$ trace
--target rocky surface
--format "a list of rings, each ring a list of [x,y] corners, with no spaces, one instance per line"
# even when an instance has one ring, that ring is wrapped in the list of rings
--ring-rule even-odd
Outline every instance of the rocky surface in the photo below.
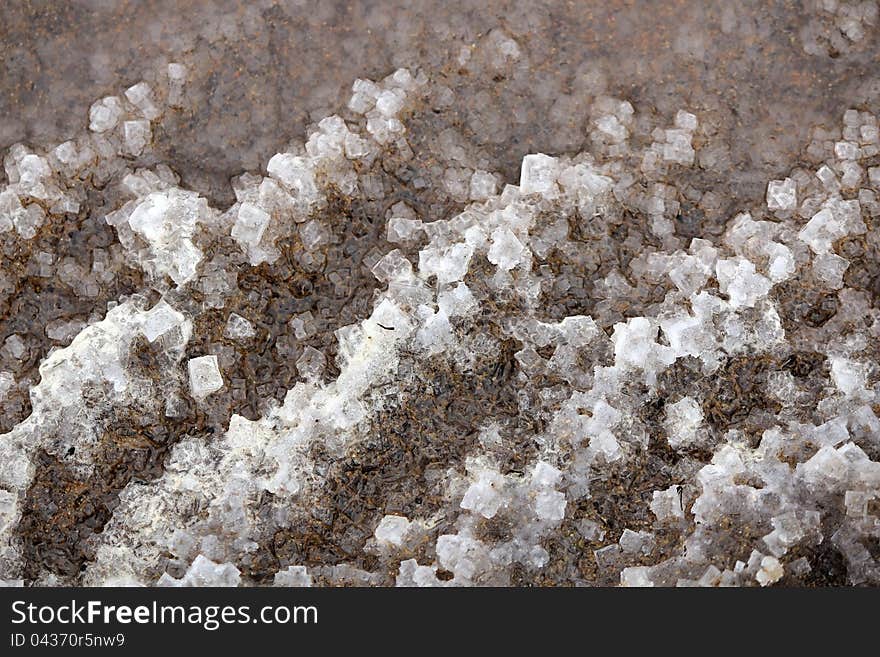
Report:
[[[875,2],[818,2],[797,13],[790,5],[670,3],[648,20],[641,2],[585,7],[555,3],[544,13],[491,4],[491,11],[414,5],[398,11],[290,3],[194,4],[177,15],[158,2],[59,10],[55,22],[14,5],[4,7],[11,57],[2,84],[5,181],[0,189],[0,576],[10,584],[274,585],[875,585],[880,583],[880,430],[878,390],[880,159]],[[99,31],[86,59],[57,58],[72,35],[57,24],[64,18]]]

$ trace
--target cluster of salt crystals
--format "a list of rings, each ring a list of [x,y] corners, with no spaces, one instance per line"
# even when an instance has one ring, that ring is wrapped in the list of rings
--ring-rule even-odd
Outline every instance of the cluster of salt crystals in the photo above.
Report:
[[[110,309],[104,319],[83,329],[67,347],[52,352],[40,365],[41,382],[31,390],[33,409],[32,415],[0,440],[0,486],[11,492],[26,490],[35,473],[32,457],[37,450],[44,449],[54,454],[63,455],[71,465],[89,470],[95,462],[96,436],[100,435],[105,422],[101,407],[133,408],[144,409],[144,404],[163,404],[165,390],[150,379],[135,376],[125,368],[132,342],[140,335],[150,341],[161,340],[168,354],[171,370],[157,373],[171,381],[176,375],[174,369],[180,362],[192,331],[191,322],[163,300],[147,311],[142,299],[134,298]],[[15,524],[11,522],[0,527],[0,563],[7,569],[12,555],[11,539]],[[7,516],[16,519],[20,511],[17,492],[10,500]],[[94,397],[98,389],[105,391],[100,398]],[[91,403],[84,402],[87,394]]]
[[[876,0],[814,0],[809,8],[810,12],[810,21],[800,32],[804,51],[814,55],[835,56],[846,52],[865,41],[878,26],[880,9]]]
[[[165,101],[170,99],[171,70],[173,66],[179,89],[178,106],[182,103],[182,84],[186,78],[185,67],[172,63],[167,75],[161,76],[156,89],[145,81],[132,86],[121,96],[110,96],[95,102],[89,110],[89,130],[43,153],[35,152],[20,144],[11,147],[3,161],[9,185],[0,191],[0,233],[14,228],[23,240],[31,239],[48,217],[77,213],[85,196],[81,185],[90,178],[105,181],[120,173],[128,163],[127,158],[139,158],[151,148],[153,124],[163,119]]]
[[[493,265],[484,283],[490,293],[520,298],[524,314],[501,328],[524,344],[515,357],[525,374],[555,372],[575,389],[544,393],[552,408],[546,430],[535,438],[545,453],[524,474],[501,474],[495,456],[504,444],[498,425],[481,432],[481,452],[468,457],[466,480],[450,475],[447,496],[460,510],[454,532],[435,537],[434,563],[399,562],[398,585],[506,584],[512,563],[539,570],[549,559],[542,541],[559,526],[576,502],[590,495],[591,482],[609,462],[628,464],[649,440],[635,412],[645,399],[631,390],[633,383],[652,391],[660,374],[682,357],[698,357],[704,375],[711,376],[728,355],[766,352],[784,345],[784,334],[770,296],[774,285],[796,276],[811,276],[831,287],[840,285],[843,268],[834,249],[840,237],[865,233],[864,212],[878,214],[874,189],[861,188],[854,200],[840,191],[877,178],[876,167],[861,175],[861,162],[876,152],[876,119],[848,111],[842,138],[832,143],[833,157],[813,175],[800,170],[767,186],[767,205],[777,222],[737,216],[718,245],[699,238],[683,245],[666,223],[677,211],[675,187],[657,180],[658,171],[644,162],[692,163],[696,117],[683,111],[640,158],[647,196],[614,158],[629,152],[634,110],[627,102],[598,99],[591,124],[593,142],[609,161],[597,165],[588,154],[566,159],[537,154],[524,157],[520,183],[492,194],[494,175],[452,171],[446,185],[479,202],[451,220],[424,223],[402,202],[389,209],[388,236],[405,247],[425,238],[414,264],[397,250],[377,259],[372,271],[385,288],[368,320],[338,330],[340,374],[334,382],[322,383],[323,355],[306,349],[296,365],[303,379],[267,417],[255,422],[233,415],[228,432],[208,445],[192,437],[175,445],[164,475],[151,487],[126,487],[83,580],[89,582],[238,583],[238,564],[267,529],[254,525],[253,509],[266,490],[278,499],[276,527],[292,520],[284,505],[305,504],[322,490],[308,450],[314,440],[352,441],[375,409],[368,404],[369,390],[392,382],[401,360],[443,355],[465,368],[472,344],[463,333],[487,297],[464,281],[481,257]],[[828,421],[816,428],[775,427],[753,448],[735,430],[715,444],[708,437],[699,398],[684,397],[666,407],[664,424],[669,447],[684,452],[695,445],[715,451],[712,462],[697,470],[692,481],[653,492],[649,507],[659,523],[697,523],[685,540],[687,554],[653,566],[625,567],[654,553],[653,532],[629,530],[595,554],[601,568],[619,572],[622,584],[772,584],[805,565],[784,560],[795,545],[817,545],[823,518],[812,502],[820,498],[847,511],[829,540],[846,556],[853,582],[874,582],[879,576],[859,538],[875,530],[869,504],[880,485],[878,467],[850,438],[880,433],[871,405],[876,391],[864,360],[865,336],[832,344],[831,375],[839,393],[825,399],[818,409]],[[370,175],[359,177],[354,162],[370,164],[383,156],[380,146],[406,151],[402,113],[408,93],[425,82],[399,70],[380,84],[358,81],[350,109],[365,116],[366,126],[331,117],[319,123],[303,148],[271,158],[266,177],[244,175],[234,183],[237,203],[221,216],[158,169],[127,175],[124,184],[136,199],[108,217],[124,246],[147,271],[185,285],[199,265],[209,269],[193,241],[197,227],[232,235],[253,265],[276,258],[273,242],[294,229],[307,254],[327,239],[326,227],[312,215],[323,206],[330,185],[348,194],[372,188]],[[649,213],[665,250],[634,258],[628,272],[610,272],[595,289],[637,295],[667,278],[675,288],[648,315],[617,320],[609,337],[586,315],[550,323],[535,319],[544,291],[544,273],[533,269],[534,256],[570,247],[567,226],[545,219],[579,212],[588,219],[620,204]],[[162,301],[148,311],[130,307],[89,328],[47,360],[48,368],[35,398],[59,402],[77,379],[69,368],[122,330],[117,323],[132,315],[124,330],[169,343],[179,363],[192,326],[171,304]],[[733,510],[743,522],[773,526],[747,563],[738,562],[723,571],[706,563],[724,550],[723,519]],[[25,422],[4,445],[4,486],[20,491],[32,477],[33,423]],[[393,559],[414,535],[432,526],[430,520],[387,515],[373,535],[381,554]],[[139,395],[159,397],[123,370],[124,342],[96,358],[102,376],[114,383],[114,404]],[[10,183],[52,196],[52,187],[40,162],[17,148]],[[188,362],[192,395],[201,399],[224,385],[216,356],[207,355]],[[494,543],[479,538],[478,523],[498,517],[511,527],[511,539]],[[276,585],[303,585],[312,578],[300,565],[276,574]],[[320,572],[371,584],[378,576],[342,565]],[[149,91],[141,86],[125,96],[145,117],[154,109]],[[102,102],[94,118],[112,137],[115,102]],[[228,317],[229,338],[246,339],[254,328],[247,319]],[[290,329],[299,339],[315,329],[308,314],[292,319]],[[88,430],[74,434],[77,458],[89,464]],[[3,536],[4,572],[14,572],[9,529]],[[578,530],[590,540],[604,541],[602,527],[581,523]],[[561,470],[550,464],[560,450],[570,456]],[[804,455],[794,470],[781,460],[786,454]],[[169,553],[178,576],[160,575]],[[454,573],[450,581],[436,577],[440,568]],[[35,406],[35,416],[47,415],[48,403]],[[553,346],[549,360],[537,351]],[[207,511],[194,519],[191,508]]]
[[[677,164],[685,166],[689,166],[694,163],[696,152],[691,142],[698,125],[697,116],[684,110],[679,110],[675,116],[674,127],[667,129],[656,129],[652,134],[654,141],[648,151],[644,154],[641,165],[642,170],[646,172],[655,171],[665,163]]]

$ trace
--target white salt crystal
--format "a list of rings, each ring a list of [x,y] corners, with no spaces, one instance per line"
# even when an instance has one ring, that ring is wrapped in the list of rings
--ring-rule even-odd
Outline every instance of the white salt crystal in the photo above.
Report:
[[[270,220],[270,215],[257,206],[248,202],[244,202],[239,207],[236,221],[231,230],[231,237],[244,247],[256,247],[259,243]]]
[[[285,570],[279,571],[274,575],[273,586],[278,587],[311,587],[313,583],[311,577],[306,566],[290,566]]]
[[[405,536],[411,525],[410,521],[405,517],[397,515],[385,515],[376,528],[374,532],[374,536],[378,542],[399,547],[404,543]]]
[[[553,490],[546,490],[538,493],[535,500],[535,507],[538,518],[545,521],[554,522],[559,522],[564,518],[566,505],[566,500],[565,495],[561,492]]]
[[[134,156],[140,156],[152,139],[150,123],[145,120],[135,120],[131,121],[125,121],[123,125],[123,135],[126,152]]]
[[[497,188],[497,182],[494,176],[490,173],[480,170],[476,170],[472,175],[469,182],[469,195],[472,200],[483,201],[496,194]]]
[[[426,278],[432,275],[436,276],[438,284],[444,285],[461,280],[467,272],[473,252],[473,248],[463,242],[447,247],[430,247],[419,251],[419,272],[422,277]]]
[[[110,130],[116,126],[123,113],[123,108],[119,97],[110,96],[97,101],[91,106],[89,115],[90,123],[90,130],[101,133]]]
[[[684,514],[681,502],[681,487],[677,485],[673,485],[662,491],[654,491],[652,497],[650,508],[659,521],[684,518]]]
[[[496,265],[500,269],[506,271],[513,269],[521,262],[521,258],[525,248],[513,232],[508,227],[502,227],[497,229],[492,233],[491,240],[491,245],[488,251],[487,256],[489,262]]]
[[[704,418],[702,409],[698,402],[689,396],[685,396],[678,402],[666,405],[666,426],[668,434],[668,443],[675,449],[691,445],[701,440],[701,429]]]
[[[470,485],[460,504],[461,508],[475,512],[486,518],[491,518],[495,516],[504,501],[500,492],[503,486],[503,477],[499,474],[490,470],[484,470],[480,473],[478,481]]]
[[[176,310],[162,298],[153,308],[143,314],[142,331],[147,340],[152,343],[159,337],[163,335],[175,327],[181,325],[185,320],[184,315]]]
[[[823,282],[831,289],[840,289],[843,285],[843,277],[849,265],[849,261],[833,253],[829,252],[819,254],[815,256],[812,267],[814,275],[817,279]]]
[[[125,95],[128,100],[140,110],[146,119],[151,120],[158,118],[161,113],[152,100],[152,90],[149,84],[145,82],[140,82],[126,90]]]
[[[256,335],[256,331],[254,325],[244,317],[235,313],[230,313],[224,330],[224,334],[227,338],[235,340],[243,340],[251,338]]]
[[[772,584],[780,580],[784,575],[784,569],[779,560],[771,556],[764,556],[760,563],[760,569],[756,575],[756,579],[762,587]]]
[[[735,258],[731,259],[721,259],[716,264],[716,274],[720,291],[728,295],[731,306],[735,308],[746,307],[754,307],[758,300],[765,297],[772,287],[772,282],[757,272],[754,264],[750,261],[743,258]]]
[[[795,181],[789,177],[782,180],[773,180],[768,183],[766,198],[768,209],[772,211],[790,211],[796,209],[797,205],[797,187]]]
[[[526,195],[534,193],[541,194],[549,198],[554,197],[558,191],[556,182],[559,172],[558,159],[539,153],[537,154],[528,154],[523,158],[521,168],[520,189],[522,194]]]
[[[830,250],[833,243],[847,234],[845,223],[841,219],[837,218],[829,208],[824,208],[816,213],[798,234],[799,239],[809,245],[816,254],[826,253]]]
[[[296,362],[296,366],[299,373],[304,379],[311,380],[319,378],[323,372],[326,364],[326,358],[322,352],[310,346],[306,346],[301,356]]]
[[[190,390],[193,397],[198,400],[202,400],[214,392],[218,391],[223,387],[224,383],[218,364],[218,360],[216,355],[208,355],[194,358],[188,360],[188,368],[190,383]]]

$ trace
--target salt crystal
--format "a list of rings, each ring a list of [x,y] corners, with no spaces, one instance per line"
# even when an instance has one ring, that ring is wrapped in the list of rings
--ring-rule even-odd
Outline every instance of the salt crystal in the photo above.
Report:
[[[662,521],[672,519],[680,519],[684,518],[684,514],[681,501],[681,487],[677,485],[672,485],[667,490],[653,492],[650,508],[658,520]]]
[[[539,153],[526,155],[522,161],[520,183],[521,193],[525,195],[537,193],[549,198],[555,197],[558,190],[556,182],[559,172],[558,159]]]
[[[270,221],[270,215],[257,206],[248,202],[244,202],[239,207],[236,221],[231,230],[231,237],[244,247],[248,248],[252,248],[257,246],[261,240],[266,228]]]
[[[490,173],[480,170],[476,170],[472,175],[469,182],[469,195],[472,200],[479,201],[484,201],[496,194],[497,188],[497,183],[495,177]]]
[[[161,113],[155,105],[152,99],[152,90],[149,84],[145,82],[141,82],[129,88],[125,93],[126,98],[141,111],[145,118],[149,120],[153,120],[159,117]]]
[[[484,470],[479,474],[479,479],[468,488],[460,504],[461,508],[475,512],[486,518],[491,518],[495,516],[505,500],[500,493],[503,487],[504,480],[498,473],[488,470]]]
[[[426,278],[433,275],[437,277],[438,284],[444,285],[461,280],[467,272],[474,249],[465,243],[459,243],[452,246],[439,248],[435,247],[426,248],[419,251],[419,272],[422,277]]]
[[[437,299],[438,308],[449,317],[454,317],[466,315],[477,306],[477,302],[465,283],[459,282],[454,288],[440,292]]]
[[[278,571],[275,575],[273,581],[273,586],[278,587],[311,587],[313,583],[312,578],[306,566],[289,566],[286,570]]]
[[[208,355],[194,358],[188,360],[188,368],[191,394],[195,399],[200,400],[217,391],[223,387],[224,383],[218,364],[218,360],[216,355]]]
[[[789,177],[782,180],[773,180],[768,183],[766,198],[767,205],[769,210],[786,212],[796,209],[797,205],[797,187],[795,181]]]
[[[798,234],[799,239],[809,245],[816,254],[826,253],[830,250],[833,243],[847,234],[845,223],[834,215],[829,208],[823,208],[813,216]]]
[[[666,424],[668,435],[668,442],[673,449],[689,446],[700,441],[702,437],[701,430],[704,418],[702,409],[698,402],[689,396],[685,396],[677,402],[666,405]]]
[[[181,325],[185,319],[182,313],[178,312],[162,298],[153,308],[143,314],[142,331],[147,340],[152,343],[158,338],[174,328]]]
[[[123,107],[118,97],[106,97],[96,102],[91,106],[89,115],[90,123],[89,127],[92,131],[102,133],[112,129],[116,126],[123,113]]]
[[[256,330],[253,324],[245,318],[235,313],[230,313],[224,332],[224,334],[227,338],[235,340],[246,340],[256,335]]]
[[[326,364],[326,358],[322,352],[310,346],[306,346],[301,356],[296,362],[297,369],[301,377],[308,380],[314,380],[319,378],[323,372]]]
[[[492,242],[487,254],[488,261],[496,265],[500,269],[506,271],[513,269],[521,262],[521,258],[525,248],[513,232],[508,227],[502,227],[497,229],[492,233],[491,240]]]
[[[760,563],[760,569],[756,575],[756,579],[762,587],[775,583],[783,577],[784,573],[784,569],[779,560],[771,556],[764,556]]]
[[[843,277],[849,265],[849,261],[831,252],[816,255],[813,262],[813,272],[815,277],[827,285],[830,289],[840,289],[843,285]]]
[[[772,286],[772,282],[756,272],[755,265],[750,261],[743,258],[734,258],[732,259],[721,259],[716,264],[716,274],[720,291],[728,295],[731,306],[735,308],[745,307],[749,308],[754,307],[758,300],[766,297]]]
[[[379,543],[399,547],[403,545],[405,536],[410,527],[411,523],[406,517],[395,515],[385,515],[375,529],[374,536]]]
[[[674,122],[677,128],[691,132],[695,131],[697,127],[697,117],[693,114],[680,109],[676,114]]]
[[[564,518],[566,505],[566,499],[564,494],[558,491],[551,490],[547,491],[542,491],[537,494],[535,501],[535,507],[538,518],[545,521],[552,522],[559,522]]]
[[[125,145],[125,149],[128,154],[135,156],[140,156],[152,139],[150,123],[145,120],[135,120],[131,121],[125,121],[123,125],[123,137]]]

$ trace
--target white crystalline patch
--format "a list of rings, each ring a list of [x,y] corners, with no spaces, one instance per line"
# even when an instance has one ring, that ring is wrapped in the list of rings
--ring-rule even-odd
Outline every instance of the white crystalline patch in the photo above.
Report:
[[[818,254],[827,253],[831,248],[833,243],[847,234],[846,223],[842,220],[836,217],[830,208],[824,208],[816,213],[798,234],[798,238],[810,246],[814,253]]]
[[[621,587],[654,587],[654,583],[650,578],[650,568],[645,566],[633,566],[624,568],[621,572]]]
[[[386,544],[400,547],[403,543],[407,532],[411,524],[409,520],[405,517],[396,515],[385,515],[376,528],[374,532],[375,539],[381,544]]]
[[[394,243],[399,243],[411,240],[418,236],[423,231],[423,223],[421,220],[402,217],[392,217],[388,220],[387,229],[387,241]]]
[[[253,324],[245,318],[235,313],[230,313],[224,331],[224,335],[228,338],[235,340],[245,340],[256,336],[256,330]]]
[[[311,576],[308,571],[307,567],[303,566],[290,566],[285,570],[279,571],[274,575],[273,586],[278,587],[311,587],[313,584]]]
[[[773,180],[768,183],[766,198],[768,209],[772,211],[790,211],[796,209],[797,205],[797,189],[795,181],[789,177],[782,180]]]
[[[433,246],[419,251],[419,273],[424,279],[433,275],[437,277],[438,285],[446,285],[461,280],[467,272],[474,249],[466,243],[459,243],[452,246],[438,248]]]
[[[465,316],[477,306],[477,302],[470,290],[463,282],[459,282],[453,289],[445,290],[438,294],[437,302],[439,310],[449,317]]]
[[[712,270],[703,262],[697,257],[690,255],[684,255],[680,259],[677,265],[670,269],[668,273],[669,277],[680,291],[687,295],[695,294],[708,280],[711,275]]]
[[[687,166],[693,165],[695,157],[695,151],[692,146],[692,136],[690,132],[679,129],[665,130],[666,143],[663,146],[663,159]]]
[[[553,488],[562,478],[562,472],[545,461],[538,461],[532,473],[532,486],[535,488]]]
[[[6,189],[0,193],[0,233],[5,232],[12,229],[17,218],[24,210],[19,198],[12,190]]]
[[[313,250],[328,240],[329,234],[323,224],[317,220],[312,220],[303,224],[299,227],[300,237],[304,247],[308,250]]]
[[[653,492],[650,508],[658,520],[662,521],[672,519],[682,519],[684,516],[681,500],[681,487],[677,485],[672,485],[666,490]]]
[[[224,383],[219,367],[218,360],[216,355],[208,355],[189,359],[188,368],[191,394],[195,399],[200,400],[217,391],[223,387]]]
[[[123,136],[126,152],[135,156],[140,156],[152,138],[151,128],[149,121],[143,120],[134,120],[132,121],[125,121],[123,125]]]
[[[837,141],[834,146],[834,152],[836,157],[840,160],[856,160],[859,155],[859,146],[855,143],[847,141]]]
[[[262,238],[264,232],[270,221],[270,215],[252,203],[244,202],[239,208],[236,221],[232,228],[231,233],[232,238],[245,248],[249,248],[256,247]]]
[[[152,90],[149,84],[144,81],[134,85],[125,91],[125,95],[128,100],[140,110],[146,119],[151,120],[159,117],[161,113],[152,101]]]
[[[176,579],[164,573],[158,581],[156,586],[179,587],[204,587],[208,586],[225,587],[237,587],[240,582],[240,572],[233,564],[229,563],[218,564],[199,554],[194,560],[182,578]]]
[[[315,178],[315,173],[311,161],[305,158],[287,153],[282,153],[272,156],[267,165],[267,173],[281,183],[290,190],[296,193],[298,199],[307,204],[311,204],[317,201],[320,197]]]
[[[565,517],[566,500],[565,495],[558,491],[550,490],[539,492],[536,497],[535,502],[536,513],[539,519],[550,522],[559,522]]]
[[[666,426],[668,434],[668,442],[674,449],[691,445],[701,440],[701,429],[704,418],[701,406],[692,398],[687,396],[675,403],[666,405]]]
[[[865,364],[839,357],[831,357],[831,377],[834,383],[841,392],[847,396],[852,396],[865,388],[867,376],[867,367]]]
[[[16,360],[21,360],[24,356],[27,350],[26,344],[20,336],[13,334],[5,340],[2,350]]]
[[[487,256],[489,262],[496,265],[500,269],[506,271],[513,269],[520,263],[522,255],[525,249],[523,245],[513,232],[508,227],[502,227],[497,229],[492,233],[491,240],[491,245],[488,251]]]
[[[429,306],[419,306],[419,314],[423,319],[423,324],[416,334],[416,344],[430,354],[439,353],[454,341],[454,337],[448,316],[441,310],[435,313]]]
[[[612,338],[614,344],[615,366],[625,370],[643,369],[652,381],[657,371],[671,364],[675,359],[675,354],[671,348],[657,343],[657,328],[648,318],[642,317],[630,318],[626,323],[615,323]]]
[[[820,281],[824,283],[831,289],[840,289],[843,285],[843,278],[847,268],[849,267],[849,261],[833,253],[829,252],[816,255],[813,261],[812,267],[814,276]]]
[[[754,263],[743,258],[721,259],[716,264],[716,276],[718,280],[720,291],[728,295],[730,303],[733,308],[752,307],[761,299],[767,295],[773,285],[771,281],[757,272]]]
[[[761,561],[759,570],[756,575],[756,579],[762,587],[770,585],[780,580],[784,575],[784,567],[775,557],[769,556],[764,556]]]
[[[116,97],[107,97],[96,102],[91,106],[89,114],[90,123],[89,127],[92,131],[101,133],[110,130],[116,126],[123,113],[123,108],[120,99]]]
[[[606,138],[615,143],[620,143],[627,139],[629,132],[623,123],[619,120],[617,116],[611,115],[604,115],[595,120],[595,124],[597,128]]]
[[[153,192],[138,204],[130,216],[128,222],[132,230],[148,242],[155,257],[153,263],[159,275],[166,274],[179,286],[192,279],[203,254],[191,241],[198,219],[200,208],[203,203],[195,194],[178,190],[169,190],[165,192]]]
[[[404,93],[398,89],[390,89],[380,92],[377,97],[375,104],[376,110],[380,112],[384,117],[390,118],[395,116],[400,112],[404,105],[406,98]]]
[[[295,364],[300,376],[308,380],[313,380],[319,378],[323,372],[326,364],[326,358],[322,352],[310,346],[306,346],[302,354]]]
[[[625,553],[634,554],[640,553],[647,555],[652,550],[655,543],[655,537],[652,533],[645,531],[635,531],[625,528],[619,540],[619,545]]]
[[[775,283],[781,282],[790,278],[796,268],[795,260],[791,251],[788,247],[777,242],[771,242],[765,246],[765,252],[768,257],[768,265],[767,272],[771,280]]]
[[[526,195],[534,193],[540,194],[548,198],[554,197],[558,192],[556,181],[559,174],[559,164],[557,159],[540,153],[526,155],[523,159],[521,167],[520,189],[522,194]]]
[[[480,473],[478,481],[472,483],[466,492],[460,504],[461,508],[474,512],[488,519],[494,517],[504,502],[501,492],[504,481],[503,477],[499,474],[490,470],[485,470]]]
[[[411,279],[413,272],[412,263],[397,249],[393,249],[379,260],[372,268],[371,271],[376,278],[381,282],[385,283],[396,280],[405,281]]]
[[[469,182],[469,194],[471,199],[477,201],[483,201],[496,194],[497,184],[495,177],[491,173],[477,169],[472,175]]]
[[[176,310],[163,299],[162,299],[151,309],[143,314],[142,331],[147,340],[152,343],[158,338],[174,328],[183,324],[185,320],[184,315]]]
[[[693,114],[683,110],[679,110],[676,114],[675,119],[675,127],[689,132],[693,132],[696,130],[698,123],[697,117]]]

